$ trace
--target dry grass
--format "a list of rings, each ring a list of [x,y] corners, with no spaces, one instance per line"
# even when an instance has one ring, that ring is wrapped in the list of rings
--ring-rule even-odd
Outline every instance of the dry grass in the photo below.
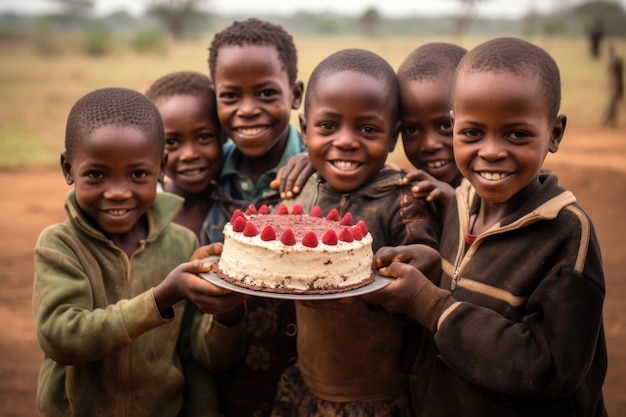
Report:
[[[154,79],[168,72],[184,69],[207,72],[206,58],[210,38],[171,46],[165,54],[137,54],[120,45],[112,54],[100,57],[88,57],[77,52],[66,51],[58,56],[40,56],[29,46],[0,45],[0,52],[5,59],[0,60],[0,167],[20,167],[56,164],[62,148],[66,117],[73,103],[87,92],[97,88],[112,86],[126,87],[144,91]],[[562,112],[568,115],[570,128],[591,128],[599,124],[607,97],[607,73],[605,60],[592,61],[589,57],[586,39],[539,38],[530,40],[542,46],[554,56],[562,71],[563,91]],[[358,37],[308,38],[295,36],[299,53],[300,78],[306,81],[316,63],[331,52],[345,47],[357,47],[369,49],[382,55],[396,68],[410,51],[423,43],[433,41],[453,41],[445,38],[396,38],[366,39]],[[458,43],[469,49],[485,39],[466,38]],[[620,54],[626,58],[626,41],[620,41],[616,44]],[[620,118],[626,125],[626,106],[622,106]]]

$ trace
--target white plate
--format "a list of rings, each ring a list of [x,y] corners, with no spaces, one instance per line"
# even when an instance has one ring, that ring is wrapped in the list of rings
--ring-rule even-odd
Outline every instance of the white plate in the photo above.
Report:
[[[391,283],[394,279],[375,274],[375,280],[371,283],[362,287],[346,291],[334,293],[316,294],[296,294],[280,293],[256,290],[238,286],[222,279],[213,271],[206,273],[200,273],[199,275],[208,281],[221,288],[228,289],[232,291],[254,296],[279,299],[298,300],[327,300],[344,298],[357,296],[376,291]],[[204,262],[214,262],[218,260],[219,256],[212,256],[201,260]]]

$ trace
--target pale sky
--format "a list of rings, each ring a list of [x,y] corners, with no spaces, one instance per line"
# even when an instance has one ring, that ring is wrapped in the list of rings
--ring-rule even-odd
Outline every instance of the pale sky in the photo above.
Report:
[[[281,0],[205,0],[205,5],[209,10],[222,14],[244,14],[252,16],[266,13],[277,14],[290,14],[297,11],[321,12],[328,11],[340,14],[359,15],[369,8],[374,7],[383,15],[392,17],[412,15],[437,15],[458,13],[460,9],[460,2],[456,0]],[[579,4],[585,0],[482,0],[477,9],[480,17],[506,17],[517,18],[532,10],[542,13],[550,12],[561,6]],[[55,11],[57,6],[53,0],[0,0],[0,12],[9,11],[34,14]],[[95,0],[96,13],[100,15],[121,10],[125,10],[134,15],[140,15],[150,0]],[[626,0],[618,0],[622,7],[626,10]]]

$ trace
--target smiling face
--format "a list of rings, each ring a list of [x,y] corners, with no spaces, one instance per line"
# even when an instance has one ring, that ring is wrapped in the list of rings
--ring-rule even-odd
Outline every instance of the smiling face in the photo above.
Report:
[[[452,125],[450,117],[451,101],[451,80],[427,79],[402,81],[400,89],[402,129],[401,129],[404,151],[412,165],[427,172],[439,180],[457,187],[462,179],[461,174],[456,165],[453,152]]]
[[[394,122],[394,107],[390,102],[390,97],[383,83],[370,76],[350,71],[344,71],[326,75],[319,81],[307,108],[306,114],[301,116],[301,129],[304,141],[307,146],[310,160],[319,173],[336,189],[343,192],[351,191],[360,187],[383,168],[389,152],[393,150],[398,131],[398,124]]]
[[[534,187],[537,183],[537,176],[548,152],[557,152],[565,127],[565,116],[552,119],[538,80],[533,77],[516,75],[505,72],[477,72],[461,73],[457,78],[454,100],[454,152],[458,167],[475,188],[484,204],[505,204],[528,187]]]
[[[109,236],[123,237],[135,234],[140,227],[139,220],[149,210],[155,199],[158,182],[164,160],[156,139],[148,137],[145,133],[135,127],[106,125],[93,131],[77,143],[72,155],[62,155],[61,163],[68,184],[74,184],[77,202],[82,211]]]
[[[211,180],[217,177],[221,167],[222,159],[222,145],[219,124],[214,115],[214,103],[210,102],[208,98],[190,95],[176,95],[158,99],[155,103],[162,117],[165,133],[165,148],[168,153],[166,174],[172,181],[165,186],[167,190],[176,194],[185,196],[201,193],[209,189]]]
[[[277,147],[282,155],[282,147],[276,145],[285,143],[288,137],[288,130],[292,109],[299,109],[303,88],[302,82],[296,82],[294,86],[290,86],[288,75],[274,46],[245,45],[243,46],[227,46],[219,48],[214,81],[217,99],[219,120],[226,135],[233,140],[240,151],[248,157],[256,157],[266,155]]]

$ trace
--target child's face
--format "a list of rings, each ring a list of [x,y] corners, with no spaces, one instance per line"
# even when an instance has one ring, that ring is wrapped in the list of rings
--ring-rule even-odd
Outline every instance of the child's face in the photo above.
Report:
[[[267,46],[245,45],[220,47],[216,66],[214,83],[216,91],[219,119],[225,134],[233,140],[240,151],[246,156],[255,157],[266,155],[279,143],[284,143],[288,136],[288,129],[292,109],[299,109],[304,85],[298,81],[294,86],[290,86],[288,76],[275,47]]]
[[[454,152],[457,164],[464,176],[469,180],[483,200],[492,203],[504,203],[523,190],[536,179],[548,152],[557,152],[565,127],[565,116],[560,116],[555,119],[549,118],[549,109],[538,81],[533,77],[519,76],[504,72],[472,72],[461,74],[457,80],[454,101]]]
[[[452,125],[450,118],[451,102],[451,90],[452,80],[426,80],[412,80],[401,83],[400,91],[401,99],[401,115],[402,123],[401,132],[405,154],[412,165],[427,172],[439,180],[455,186],[459,184],[462,177],[456,165],[453,152]]]
[[[398,133],[399,123],[394,123],[393,109],[384,85],[379,81],[367,75],[345,71],[326,76],[318,82],[317,90],[310,99],[306,114],[300,117],[301,129],[311,162],[320,174],[337,190],[347,192],[358,188],[383,168],[389,152],[393,150]]]
[[[156,140],[135,127],[106,125],[95,130],[81,141],[73,151],[72,155],[62,155],[61,159],[62,167],[68,184],[74,184],[78,204],[85,214],[98,224],[104,232],[110,235],[125,235],[134,232],[139,220],[150,208],[156,196],[157,184],[164,161]]]
[[[177,95],[157,100],[155,104],[161,115],[165,131],[166,149],[168,153],[166,169],[166,175],[172,180],[173,192],[180,195],[195,194],[203,192],[209,187],[211,180],[216,178],[219,173],[222,162],[222,144],[219,125],[218,121],[212,116],[214,103],[210,102],[207,98],[188,95]]]

